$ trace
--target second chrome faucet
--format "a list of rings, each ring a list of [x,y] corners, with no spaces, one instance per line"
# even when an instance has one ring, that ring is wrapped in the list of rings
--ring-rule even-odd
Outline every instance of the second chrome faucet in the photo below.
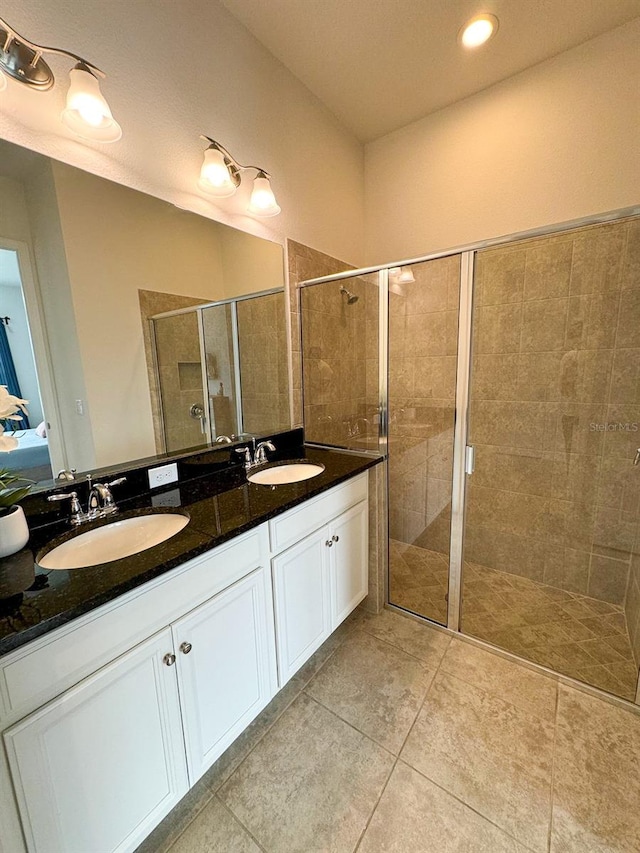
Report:
[[[268,451],[273,452],[277,451],[275,445],[270,441],[266,441],[260,442],[256,448],[255,439],[253,441],[253,455],[250,446],[234,448],[235,453],[243,454],[244,458],[244,467],[247,471],[259,466],[267,463],[268,459],[266,453]]]

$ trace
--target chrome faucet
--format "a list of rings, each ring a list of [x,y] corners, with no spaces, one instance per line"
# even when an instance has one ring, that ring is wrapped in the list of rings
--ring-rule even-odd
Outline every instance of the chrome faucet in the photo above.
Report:
[[[266,453],[267,450],[275,452],[275,445],[270,441],[264,441],[259,443],[256,448],[255,439],[253,439],[253,455],[250,446],[234,448],[234,451],[245,456],[243,462],[245,470],[252,470],[251,469],[267,463],[268,459]]]
[[[265,451],[275,452],[276,450],[275,445],[270,441],[264,441],[259,443],[255,452],[254,463],[256,466],[268,463],[268,458]]]
[[[94,517],[104,517],[119,511],[111,493],[111,487],[122,484],[126,481],[126,477],[120,477],[108,483],[94,483],[90,491],[88,505],[88,514]]]
[[[118,478],[108,483],[92,483],[92,475],[88,474],[87,479],[89,490],[87,512],[83,510],[76,491],[51,495],[46,498],[50,502],[56,502],[69,499],[71,503],[71,512],[69,520],[72,525],[76,526],[86,522],[106,517],[118,511],[110,488],[126,481],[126,477]]]

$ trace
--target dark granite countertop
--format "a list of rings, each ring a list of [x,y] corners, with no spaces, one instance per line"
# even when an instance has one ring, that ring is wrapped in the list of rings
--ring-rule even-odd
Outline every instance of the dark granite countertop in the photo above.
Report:
[[[67,522],[58,522],[33,529],[28,546],[16,555],[0,561],[0,656],[96,608],[287,510],[377,464],[382,458],[306,446],[298,448],[291,456],[325,465],[323,473],[306,481],[273,487],[248,483],[242,466],[236,464],[208,476],[199,469],[197,478],[118,501],[120,509],[119,518],[154,512],[186,512],[191,519],[182,531],[160,544],[132,556],[101,565],[71,570],[45,570],[34,564],[35,556],[55,538],[73,535]],[[88,523],[75,531],[83,533],[112,519]]]

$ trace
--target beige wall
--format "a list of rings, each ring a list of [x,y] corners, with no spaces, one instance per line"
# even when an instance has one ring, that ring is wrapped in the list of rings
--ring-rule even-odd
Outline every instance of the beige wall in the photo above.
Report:
[[[157,199],[55,162],[53,168],[82,364],[86,383],[87,416],[91,423],[95,448],[95,465],[100,467],[128,459],[140,458],[156,453],[141,322],[138,289],[151,290],[210,300],[225,297],[220,248],[216,228],[207,220],[169,206]],[[100,210],[99,216],[87,216],[87,210]]]
[[[366,146],[365,184],[366,256],[369,264],[417,256],[467,243],[638,204],[640,197],[640,21],[634,21]]]
[[[49,424],[49,445],[54,469],[72,465],[81,470],[94,465],[93,442],[89,422],[76,416],[74,400],[85,397],[85,386],[75,327],[75,318],[71,298],[67,265],[62,240],[51,165],[46,161],[34,160],[27,179],[23,181],[0,177],[0,235],[27,244],[35,287],[39,292],[38,308],[44,328],[42,338],[33,326],[31,332],[38,365],[42,402]],[[42,366],[44,361],[50,362],[46,377]],[[67,448],[74,449],[71,459]],[[51,326],[58,332],[51,334]]]
[[[108,74],[102,88],[123,130],[122,140],[109,146],[81,142],[59,123],[66,93],[66,71],[71,65],[61,60],[54,65],[61,84],[43,96],[11,84],[2,95],[0,136],[27,147],[245,230],[284,241],[285,235],[341,257],[362,261],[363,235],[363,151],[362,146],[310,92],[216,0],[185,0],[181,4],[105,3],[95,0],[40,0],[36,9],[16,0],[3,3],[3,16],[22,33],[82,53]],[[251,181],[234,198],[217,200],[217,207],[199,193],[196,184],[203,156],[202,132],[223,143],[240,162],[256,164],[270,172],[282,214],[274,219],[258,221],[245,214]]]

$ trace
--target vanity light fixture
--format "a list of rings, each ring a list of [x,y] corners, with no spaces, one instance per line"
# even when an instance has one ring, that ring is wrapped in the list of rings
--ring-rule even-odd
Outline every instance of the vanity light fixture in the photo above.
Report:
[[[485,43],[497,32],[499,24],[497,17],[488,13],[484,13],[476,16],[469,20],[461,30],[459,34],[459,38],[463,46],[469,49],[473,49]]]
[[[0,90],[6,87],[7,76],[38,91],[48,91],[54,84],[55,79],[51,69],[43,58],[43,54],[59,55],[72,59],[77,63],[70,72],[70,84],[62,120],[74,133],[85,139],[113,143],[122,137],[121,127],[113,117],[108,104],[100,90],[99,79],[106,75],[90,62],[66,50],[38,45],[18,34],[10,25],[0,18]]]
[[[198,183],[200,189],[208,194],[218,198],[228,197],[235,193],[241,182],[241,173],[248,170],[256,171],[256,175],[254,179],[248,212],[254,215],[267,217],[278,215],[282,211],[277,203],[270,185],[270,175],[264,170],[256,166],[243,166],[219,143],[209,137],[201,135],[202,139],[210,144],[204,152],[204,161],[202,166]]]

